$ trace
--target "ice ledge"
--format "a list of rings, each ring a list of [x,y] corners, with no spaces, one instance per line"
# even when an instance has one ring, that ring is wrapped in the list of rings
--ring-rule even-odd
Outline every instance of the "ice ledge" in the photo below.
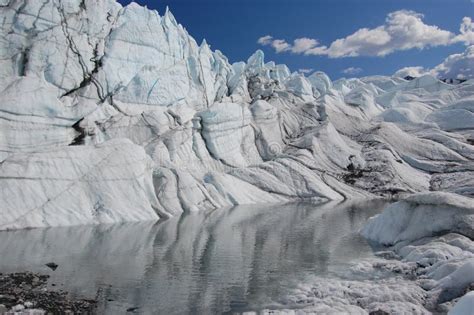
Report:
[[[386,245],[391,245],[403,241],[414,241],[426,237],[434,236],[440,233],[447,233],[452,232],[461,234],[474,239],[474,199],[451,193],[439,192],[431,192],[412,195],[387,207],[381,214],[371,218],[362,231],[363,236],[372,241]]]
[[[96,146],[63,147],[49,152],[25,153],[14,153],[0,164],[0,199],[3,203],[0,215],[0,230],[60,226],[154,220],[169,214],[158,212],[158,201],[155,195],[152,180],[152,162],[142,148],[125,139],[114,139]]]

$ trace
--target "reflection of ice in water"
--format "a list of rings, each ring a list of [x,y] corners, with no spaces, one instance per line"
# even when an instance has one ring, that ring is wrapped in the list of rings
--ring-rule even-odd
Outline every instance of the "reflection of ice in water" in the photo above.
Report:
[[[372,256],[371,248],[356,234],[366,219],[379,211],[385,203],[379,201],[338,205],[333,203],[321,205],[303,204],[292,204],[266,207],[244,206],[205,213],[194,213],[156,224],[148,223],[114,226],[59,228],[5,232],[0,232],[0,272],[31,270],[52,274],[52,282],[64,285],[59,287],[87,297],[99,296],[101,310],[110,313],[122,312],[129,307],[140,307],[139,311],[158,313],[206,313],[260,308],[274,304],[287,291],[308,275],[329,275],[342,269],[352,260]],[[59,267],[54,273],[43,265],[50,261],[58,263]]]

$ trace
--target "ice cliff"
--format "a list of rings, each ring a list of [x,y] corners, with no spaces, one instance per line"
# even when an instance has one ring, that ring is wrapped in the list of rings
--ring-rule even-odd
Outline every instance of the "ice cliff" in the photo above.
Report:
[[[181,213],[251,203],[278,203],[301,199],[340,200],[440,190],[472,196],[474,192],[474,81],[456,85],[446,84],[428,75],[409,81],[400,78],[380,76],[332,81],[323,73],[317,72],[307,77],[290,71],[286,66],[264,61],[264,54],[259,50],[246,61],[230,64],[221,52],[211,50],[206,41],[199,45],[175,19],[169,10],[162,15],[133,3],[124,7],[112,0],[1,0],[0,85],[0,229],[138,220],[152,220]]]

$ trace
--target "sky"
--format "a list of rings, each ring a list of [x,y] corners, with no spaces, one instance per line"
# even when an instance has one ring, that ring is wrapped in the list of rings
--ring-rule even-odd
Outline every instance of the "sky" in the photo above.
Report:
[[[140,4],[156,10],[162,15],[167,5],[175,17],[199,43],[205,38],[212,48],[220,50],[228,57],[230,62],[246,61],[250,55],[258,49],[262,49],[265,54],[265,60],[288,65],[292,71],[324,71],[333,79],[344,77],[364,76],[378,74],[390,75],[402,68],[416,66],[431,69],[439,64],[449,55],[463,52],[468,44],[474,44],[474,0],[152,0],[135,0]],[[124,6],[132,1],[119,0]],[[460,27],[463,22],[464,31],[460,32]]]

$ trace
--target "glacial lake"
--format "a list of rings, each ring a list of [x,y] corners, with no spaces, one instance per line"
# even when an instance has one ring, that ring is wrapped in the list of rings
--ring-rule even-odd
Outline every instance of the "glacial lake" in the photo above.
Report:
[[[345,269],[354,261],[374,256],[372,249],[358,233],[368,218],[380,212],[387,202],[378,200],[355,203],[334,203],[318,204],[304,203],[264,206],[244,206],[199,213],[192,213],[157,223],[149,223],[40,229],[0,232],[0,273],[32,271],[51,275],[50,285],[54,283],[54,288],[66,290],[82,298],[93,298],[99,300],[98,313],[117,314],[125,313],[127,309],[136,308],[134,313],[151,314],[192,314],[231,313],[282,307],[281,300],[285,295],[308,277],[316,275],[329,277]],[[56,262],[59,266],[54,272],[44,265],[49,262]]]

